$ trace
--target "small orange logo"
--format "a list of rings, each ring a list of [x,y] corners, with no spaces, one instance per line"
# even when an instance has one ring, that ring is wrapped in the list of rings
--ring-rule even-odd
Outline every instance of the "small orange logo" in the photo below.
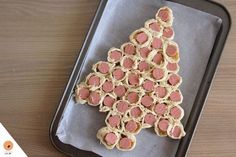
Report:
[[[4,149],[8,151],[12,150],[13,146],[13,143],[12,142],[8,140],[9,141],[5,141],[3,145]]]

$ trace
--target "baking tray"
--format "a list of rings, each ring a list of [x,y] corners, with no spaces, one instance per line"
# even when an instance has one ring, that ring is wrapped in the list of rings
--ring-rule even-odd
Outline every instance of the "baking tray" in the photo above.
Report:
[[[225,7],[216,2],[204,0],[197,0],[199,1],[191,0],[168,0],[170,1],[178,3],[212,14],[221,18],[222,20],[222,24],[219,32],[217,35],[206,70],[204,75],[199,89],[192,109],[185,128],[187,135],[181,140],[175,155],[176,157],[180,157],[185,156],[188,149],[196,127],[207,96],[208,92],[216,70],[225,42],[231,26],[231,20],[230,16]],[[101,18],[103,12],[108,0],[101,0],[94,18],[79,54],[79,55],[75,64],[67,85],[61,99],[52,121],[50,128],[50,138],[53,145],[60,151],[70,156],[89,156],[91,157],[96,156],[100,156],[95,153],[78,149],[70,145],[61,142],[56,135],[57,128],[61,118],[62,118],[63,112],[73,92],[79,76],[81,69],[81,65],[83,64],[83,60],[89,47],[91,41]]]

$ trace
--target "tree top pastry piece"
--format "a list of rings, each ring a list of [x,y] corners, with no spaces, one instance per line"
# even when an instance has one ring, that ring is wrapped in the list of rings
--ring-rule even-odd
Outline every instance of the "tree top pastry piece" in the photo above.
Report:
[[[87,103],[91,106],[97,106],[100,112],[106,113],[105,126],[98,130],[97,137],[104,146],[108,149],[116,148],[122,151],[130,151],[134,149],[136,145],[136,135],[143,129],[148,128],[152,128],[157,135],[162,137],[167,136],[173,139],[179,139],[186,135],[181,120],[184,115],[184,111],[180,105],[183,101],[183,97],[179,88],[182,82],[182,77],[178,74],[180,57],[180,50],[178,44],[173,41],[175,34],[173,24],[173,13],[171,9],[167,7],[161,7],[154,18],[146,21],[143,27],[131,33],[128,41],[124,43],[118,48],[109,48],[107,56],[107,61],[100,61],[94,64],[91,73],[86,77],[85,81],[77,85],[75,92],[75,99],[78,103],[83,104]]]

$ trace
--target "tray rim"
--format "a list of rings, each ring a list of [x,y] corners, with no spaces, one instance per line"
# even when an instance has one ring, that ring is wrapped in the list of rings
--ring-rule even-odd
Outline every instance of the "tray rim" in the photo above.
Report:
[[[191,123],[195,123],[190,129],[187,124],[186,132],[188,132],[188,136],[181,140],[176,153],[175,157],[181,157],[186,155],[191,143],[197,126],[200,119],[203,108],[204,108],[206,99],[208,95],[208,92],[210,89],[218,66],[219,60],[222,54],[228,34],[231,28],[231,17],[228,11],[225,6],[217,2],[210,0],[201,0],[199,1],[210,3],[214,5],[223,11],[228,21],[224,21],[222,18],[222,25],[215,41],[211,54],[216,51],[218,51],[218,55],[213,55],[213,57],[216,56],[214,62],[215,64],[212,63],[212,54],[209,60],[203,79],[202,79],[198,93],[196,98],[200,96],[201,100],[197,101],[201,106],[197,108],[197,111],[191,109],[190,115],[194,114],[195,120],[191,115],[188,119],[186,124]],[[74,65],[68,81],[52,119],[49,130],[49,134],[50,140],[53,146],[59,151],[69,156],[76,156],[80,153],[86,153],[86,155],[99,157],[99,155],[92,152],[79,149],[71,145],[62,143],[56,136],[56,130],[60,121],[63,112],[66,106],[71,95],[77,80],[79,76],[75,74],[76,70],[80,73],[81,68],[78,69],[78,63],[81,59],[83,65],[83,57],[87,56],[85,52],[89,46],[96,30],[105,8],[108,0],[100,0],[100,1],[93,19],[86,36],[82,46],[80,50],[76,61]],[[169,1],[176,2],[185,5],[184,0],[167,0]],[[225,29],[224,27],[225,22],[229,26]],[[70,95],[66,101],[65,99],[66,95]],[[218,44],[219,40],[221,40],[221,44]],[[69,92],[69,88],[73,87]],[[72,80],[76,80],[75,81],[71,83]],[[208,72],[209,71],[212,73],[208,74]],[[195,98],[194,105],[196,102]],[[196,9],[200,10],[199,8]],[[205,81],[202,80],[206,79]]]

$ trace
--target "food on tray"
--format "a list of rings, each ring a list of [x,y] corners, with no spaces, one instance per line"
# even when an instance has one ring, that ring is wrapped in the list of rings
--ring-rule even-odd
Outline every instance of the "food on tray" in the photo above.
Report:
[[[86,77],[85,82],[78,83],[75,93],[75,97],[76,101],[82,104],[87,103],[92,106],[99,106],[99,111],[107,114],[105,121],[106,126],[98,130],[97,137],[100,141],[108,149],[116,148],[122,151],[129,151],[135,148],[136,143],[136,139],[135,135],[139,133],[142,129],[153,127],[155,132],[158,136],[167,136],[173,139],[179,139],[186,135],[181,121],[184,115],[184,111],[180,105],[183,99],[179,86],[182,82],[182,77],[178,75],[179,67],[178,63],[180,59],[179,56],[179,48],[177,43],[172,41],[175,33],[172,26],[173,20],[173,14],[171,8],[165,7],[159,9],[156,15],[156,19],[147,20],[144,27],[135,31],[129,36],[130,42],[124,43],[120,48],[111,48],[108,52],[107,61],[100,61],[93,65],[93,72]]]

